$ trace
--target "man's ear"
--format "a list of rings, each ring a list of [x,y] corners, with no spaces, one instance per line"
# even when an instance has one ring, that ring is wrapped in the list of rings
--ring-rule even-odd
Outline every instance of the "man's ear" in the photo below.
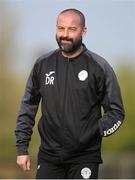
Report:
[[[82,36],[85,36],[87,32],[87,27],[84,27],[83,29]]]

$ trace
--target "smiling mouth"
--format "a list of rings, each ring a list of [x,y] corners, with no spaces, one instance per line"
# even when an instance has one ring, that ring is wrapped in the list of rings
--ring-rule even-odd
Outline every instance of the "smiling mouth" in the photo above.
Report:
[[[68,44],[72,42],[68,40],[67,40],[61,40],[61,43],[66,44]]]

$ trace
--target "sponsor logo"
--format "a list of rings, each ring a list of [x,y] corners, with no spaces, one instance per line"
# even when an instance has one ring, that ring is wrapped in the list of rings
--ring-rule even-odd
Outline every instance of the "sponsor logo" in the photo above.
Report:
[[[105,131],[104,132],[104,136],[110,135],[111,134],[117,130],[121,124],[121,121],[119,121],[113,125],[113,127]]]
[[[83,70],[79,72],[78,77],[80,81],[85,81],[86,80],[88,76],[88,72],[85,70]]]
[[[38,165],[37,168],[38,171],[40,169],[40,165]]]
[[[51,75],[55,73],[55,71],[50,71],[48,75],[46,72],[45,77],[46,75],[45,81],[45,85],[54,85],[54,76]]]
[[[87,179],[90,178],[92,172],[91,171],[89,168],[86,167],[81,170],[81,174],[83,178],[83,179]]]

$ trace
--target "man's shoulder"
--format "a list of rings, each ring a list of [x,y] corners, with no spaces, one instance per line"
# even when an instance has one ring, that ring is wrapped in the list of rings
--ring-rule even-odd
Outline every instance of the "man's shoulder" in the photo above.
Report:
[[[41,61],[46,61],[51,58],[53,58],[53,56],[56,56],[57,52],[58,54],[59,49],[54,49],[56,50],[53,50],[40,56],[36,61],[35,64],[39,64],[43,62]]]
[[[111,68],[111,66],[106,59],[98,54],[87,49],[86,53],[89,57],[93,59],[94,62],[104,70],[107,68]]]

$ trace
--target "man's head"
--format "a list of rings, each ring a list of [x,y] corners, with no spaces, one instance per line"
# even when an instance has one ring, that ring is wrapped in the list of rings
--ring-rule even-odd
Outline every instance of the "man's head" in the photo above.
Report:
[[[79,10],[75,9],[67,9],[63,11],[58,15],[57,22],[56,39],[59,46],[62,51],[67,53],[71,53],[76,51],[81,47],[82,43],[82,37],[86,32],[85,22],[85,18],[84,16]]]

